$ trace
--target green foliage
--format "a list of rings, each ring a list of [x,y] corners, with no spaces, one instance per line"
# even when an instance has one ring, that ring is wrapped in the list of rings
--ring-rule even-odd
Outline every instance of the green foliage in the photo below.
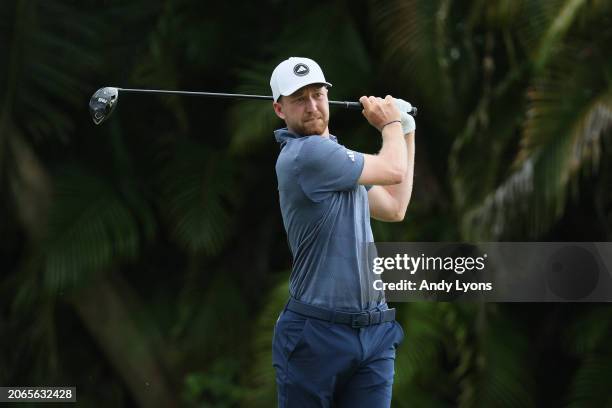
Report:
[[[577,371],[568,398],[569,402],[566,406],[571,407],[611,406],[612,401],[609,392],[609,384],[608,380],[612,374],[612,355],[609,350],[604,353],[594,353],[583,360],[581,366]]]
[[[365,45],[354,20],[350,18],[349,3],[339,1],[326,3],[316,8],[310,8],[293,24],[284,25],[279,34],[266,48],[273,50],[273,57],[264,63],[251,64],[246,68],[240,70],[237,92],[242,93],[270,94],[269,81],[271,72],[280,61],[292,56],[308,56],[316,60],[322,67],[327,78],[338,78],[338,81],[331,81],[330,99],[342,100],[359,97],[372,81],[373,67]],[[283,126],[270,107],[266,103],[244,102],[236,104],[231,110],[230,121],[232,128],[232,142],[233,150],[238,152],[259,149],[263,146],[269,149],[269,144],[263,143],[271,138],[271,130]],[[343,49],[339,53],[336,44],[343,44]],[[326,30],[313,30],[312,27],[326,27]],[[308,38],[303,35],[309,33]]]
[[[602,152],[602,138],[612,126],[612,90],[609,78],[612,73],[609,59],[597,52],[590,52],[591,44],[578,39],[564,49],[551,64],[546,72],[535,77],[533,86],[528,93],[528,110],[520,145],[511,174],[479,204],[466,214],[464,225],[467,236],[471,238],[495,239],[513,232],[534,237],[544,233],[562,215],[569,190],[577,194],[578,177],[582,171],[589,177],[597,170]],[[527,217],[526,230],[519,229],[515,219]]]
[[[187,407],[270,407],[277,402],[270,347],[276,319],[287,297],[290,260],[275,190],[274,161],[278,150],[271,131],[283,125],[266,102],[221,103],[202,99],[125,97],[112,119],[94,131],[84,106],[94,89],[106,85],[269,94],[269,72],[286,56],[310,56],[320,63],[331,83],[330,98],[351,101],[366,93],[402,95],[419,107],[415,190],[404,224],[371,223],[378,241],[427,241],[556,239],[556,228],[572,228],[574,216],[597,217],[593,233],[610,238],[612,217],[608,159],[612,112],[611,5],[605,0],[495,1],[441,0],[300,2],[214,3],[189,0],[83,3],[59,0],[44,2],[17,1],[0,3],[0,183],[0,383],[42,384],[50,379],[77,385],[87,406],[130,406],[148,391],[129,382],[136,355],[147,362],[151,374]],[[612,363],[609,308],[604,305],[563,306],[471,305],[441,303],[399,304],[399,318],[407,335],[397,354],[393,406],[443,407],[568,405],[577,407],[610,405],[608,385]],[[373,154],[380,141],[356,112],[331,111],[331,128],[344,144]],[[105,310],[103,290],[88,287],[103,278],[117,309]],[[120,351],[140,338],[140,354]],[[109,397],[98,395],[92,384],[105,384]],[[129,328],[131,335],[113,332],[118,327]],[[540,384],[550,377],[555,386]]]
[[[469,407],[485,407],[493,405],[507,407],[528,407],[537,406],[534,398],[535,390],[535,380],[533,376],[533,359],[528,334],[524,327],[511,320],[501,320],[491,312],[491,308],[483,309],[478,313],[489,313],[482,318],[486,320],[483,326],[478,330],[476,339],[465,341],[464,348],[473,352],[467,357],[473,361],[464,365],[463,370],[458,370],[457,374],[463,374],[460,381],[461,391],[459,398],[460,406]]]
[[[282,280],[280,284],[276,285],[269,294],[253,329],[253,337],[249,344],[249,353],[251,357],[251,362],[243,379],[247,389],[242,405],[255,408],[260,407],[267,407],[275,405],[277,397],[275,386],[275,374],[272,365],[272,339],[276,322],[288,298],[288,274],[282,274]]]
[[[569,352],[578,357],[580,362],[566,398],[567,407],[604,406],[609,406],[612,402],[610,398],[608,383],[611,374],[610,369],[612,365],[612,351],[608,337],[610,332],[612,321],[609,308],[599,305],[575,316],[565,334],[564,342]]]
[[[0,99],[2,103],[0,118],[0,131],[2,138],[10,140],[10,130],[9,123],[13,123],[32,139],[39,140],[49,137],[65,140],[74,130],[74,121],[66,107],[80,106],[82,100],[78,97],[86,90],[85,73],[95,67],[96,49],[90,45],[96,44],[96,31],[101,28],[100,21],[92,18],[63,2],[35,2],[20,1],[13,3],[4,1],[0,7],[1,35],[1,48],[6,51],[3,58],[5,63],[0,65],[0,77],[4,86],[0,86]],[[66,31],[82,39],[82,42],[74,42],[65,36]],[[73,64],[73,60],[78,60],[80,64]]]
[[[194,253],[203,252],[208,255],[214,255],[222,249],[234,226],[231,215],[232,207],[239,195],[236,188],[236,171],[229,156],[193,142],[186,141],[177,145],[170,159],[161,171],[160,180],[162,195],[161,205],[166,223],[169,227],[172,235],[178,244]]]
[[[245,392],[243,388],[236,384],[235,378],[240,369],[237,361],[230,357],[225,359],[220,359],[210,366],[205,373],[193,373],[188,375],[185,379],[183,394],[182,398],[187,404],[187,406],[196,406],[201,408],[212,407],[219,408],[234,407],[238,403]],[[216,401],[213,403],[201,402],[207,398]]]
[[[49,227],[48,235],[41,248],[44,259],[44,280],[47,290],[53,292],[77,286],[85,280],[90,280],[92,274],[110,269],[120,260],[134,260],[140,252],[145,242],[151,239],[155,228],[155,223],[151,208],[145,200],[132,192],[131,197],[122,197],[110,181],[87,173],[86,169],[75,166],[65,170],[56,179],[56,196],[49,214]]]
[[[440,303],[424,303],[405,304],[400,308],[401,324],[404,330],[405,336],[403,343],[399,347],[396,358],[393,400],[393,406],[407,407],[416,405],[426,407],[446,407],[454,392],[450,372],[446,372],[444,365],[448,357],[447,353],[452,351],[454,347],[452,340],[452,326],[447,319],[448,304]]]
[[[415,90],[415,96],[428,106],[438,106],[445,120],[435,122],[436,132],[454,138],[450,151],[449,166],[455,206],[462,215],[461,229],[463,237],[470,240],[492,240],[525,236],[533,238],[546,232],[563,215],[569,188],[575,192],[580,169],[597,169],[601,153],[601,138],[610,129],[609,80],[609,58],[601,52],[610,41],[608,29],[593,38],[590,34],[594,26],[603,28],[610,19],[610,7],[598,2],[589,8],[584,1],[516,2],[452,2],[392,1],[377,4],[374,15],[387,44],[386,55],[389,61]]]

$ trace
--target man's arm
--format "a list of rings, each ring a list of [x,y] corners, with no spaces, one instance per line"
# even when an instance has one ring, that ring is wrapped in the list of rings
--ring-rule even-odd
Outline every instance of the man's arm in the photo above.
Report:
[[[402,183],[407,171],[407,164],[406,143],[402,134],[402,129],[400,121],[401,116],[393,98],[389,95],[384,99],[364,96],[359,99],[364,107],[363,114],[371,125],[381,132],[382,142],[382,147],[378,155],[363,154],[364,164],[358,183],[366,185],[392,185]]]
[[[407,169],[402,181],[398,184],[390,185],[375,185],[368,191],[368,195],[370,214],[372,218],[382,221],[391,222],[398,222],[403,220],[411,197],[413,183],[414,161],[415,148],[414,131],[405,135],[405,148],[407,159]]]

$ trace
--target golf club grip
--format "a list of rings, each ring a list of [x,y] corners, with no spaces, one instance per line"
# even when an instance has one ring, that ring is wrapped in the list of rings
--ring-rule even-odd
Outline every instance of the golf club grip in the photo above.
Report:
[[[339,106],[344,107],[348,109],[358,110],[362,110],[363,108],[362,104],[359,102],[339,101],[329,101],[329,104],[333,106]]]
[[[338,106],[348,108],[346,109],[362,110],[363,108],[362,104],[360,102],[338,101],[329,101],[329,104],[333,106]],[[408,113],[412,116],[415,117],[417,114],[417,108],[413,106],[411,111],[407,112]]]

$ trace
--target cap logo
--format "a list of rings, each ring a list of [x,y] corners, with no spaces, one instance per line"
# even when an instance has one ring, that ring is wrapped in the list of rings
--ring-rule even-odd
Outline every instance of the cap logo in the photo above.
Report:
[[[306,64],[302,63],[299,63],[295,65],[293,69],[294,74],[298,76],[304,76],[308,74],[309,72],[309,68]]]

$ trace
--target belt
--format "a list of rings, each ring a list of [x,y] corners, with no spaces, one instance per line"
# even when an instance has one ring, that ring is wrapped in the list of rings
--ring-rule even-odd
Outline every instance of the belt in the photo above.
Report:
[[[304,316],[335,323],[347,324],[354,328],[359,328],[391,321],[395,321],[395,309],[391,308],[386,310],[377,310],[358,312],[354,313],[329,310],[297,301],[291,298],[286,305],[286,309]]]

